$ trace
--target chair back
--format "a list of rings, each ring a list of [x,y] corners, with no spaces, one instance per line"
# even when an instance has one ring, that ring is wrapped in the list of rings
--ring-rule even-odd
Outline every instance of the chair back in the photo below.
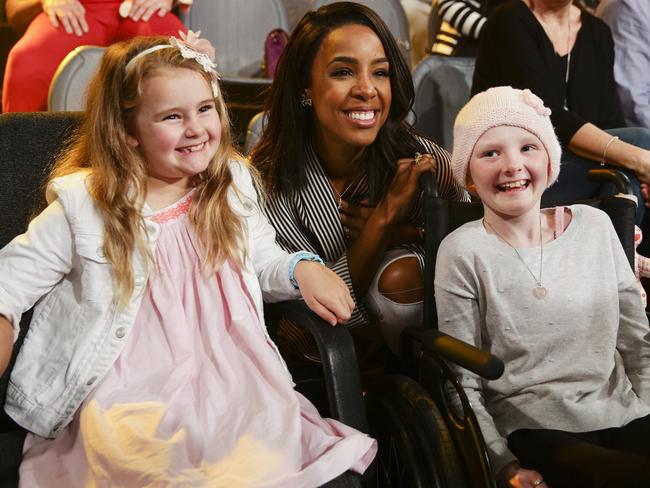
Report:
[[[264,46],[267,35],[274,29],[280,28],[290,32],[290,26],[286,8],[282,0],[202,0],[194,3],[186,18],[188,30],[201,31],[201,36],[211,41],[216,49],[216,60],[220,74],[226,77],[255,77],[261,75],[261,68],[264,55]]]
[[[409,26],[407,17],[403,7],[399,0],[353,0],[357,3],[365,5],[375,11],[384,21],[395,38],[400,48],[409,67],[411,66],[411,51]],[[312,9],[315,10],[321,7],[342,0],[314,0],[312,4]]]
[[[443,21],[439,11],[439,0],[434,0],[432,7],[429,14],[428,21],[428,49],[431,49],[434,43]]]
[[[475,58],[470,58],[439,56],[429,56],[421,61],[415,68],[413,74],[413,79],[415,90],[415,98],[413,108],[413,116],[409,119],[415,129],[423,135],[434,141],[451,152],[453,146],[452,135],[455,118],[461,108],[470,98],[472,80],[475,64]]]
[[[39,112],[35,113],[9,113],[0,115],[0,181],[4,182],[0,195],[0,211],[3,216],[0,228],[0,248],[4,247],[12,239],[26,230],[29,218],[44,201],[43,191],[49,167],[73,128],[79,122],[79,114],[71,112]],[[23,440],[25,433],[0,409],[0,486],[17,486],[17,472],[21,457]],[[31,311],[24,314],[21,321],[21,333],[15,346],[11,362],[7,370],[10,371],[31,319]],[[9,373],[0,376],[0,406],[4,403]]]
[[[244,150],[244,155],[249,155],[251,151],[260,140],[267,122],[268,120],[267,112],[259,112],[249,122],[245,139]]]
[[[97,70],[106,48],[95,46],[80,46],[69,53],[61,62],[54,75],[50,85],[48,99],[48,111],[79,111],[84,109],[86,89],[91,79]]]

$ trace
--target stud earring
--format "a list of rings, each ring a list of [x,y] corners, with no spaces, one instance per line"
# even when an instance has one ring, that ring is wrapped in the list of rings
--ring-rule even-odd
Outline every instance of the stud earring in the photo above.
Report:
[[[300,100],[300,104],[304,107],[308,107],[312,106],[312,99],[307,96],[306,91],[304,91],[301,95]]]

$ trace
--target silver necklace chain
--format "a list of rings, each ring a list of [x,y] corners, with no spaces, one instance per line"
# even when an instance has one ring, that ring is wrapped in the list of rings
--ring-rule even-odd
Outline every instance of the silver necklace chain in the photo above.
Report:
[[[514,250],[519,259],[528,271],[540,290],[544,290],[543,294],[545,295],[546,291],[542,284],[543,264],[543,243],[541,213],[539,219],[539,245],[540,249],[539,272],[539,280],[534,274],[515,246],[514,246],[507,240],[484,218],[483,219],[484,224],[488,226],[501,240]],[[534,290],[535,297],[539,294]]]
[[[345,195],[352,186],[357,182],[357,178],[354,178],[343,190],[343,191],[339,193],[331,179],[329,180],[330,184],[331,187],[337,199],[337,207],[340,211],[342,203],[343,195]]]

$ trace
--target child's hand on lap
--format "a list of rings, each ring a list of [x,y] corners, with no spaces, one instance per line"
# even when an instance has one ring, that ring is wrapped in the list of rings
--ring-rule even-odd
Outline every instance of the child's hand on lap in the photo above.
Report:
[[[340,279],[338,275],[322,264],[310,261],[300,261],[296,266],[294,274],[295,279],[299,286],[302,297],[311,310],[333,326],[339,323],[344,323],[348,321],[355,306],[354,302],[345,283]]]

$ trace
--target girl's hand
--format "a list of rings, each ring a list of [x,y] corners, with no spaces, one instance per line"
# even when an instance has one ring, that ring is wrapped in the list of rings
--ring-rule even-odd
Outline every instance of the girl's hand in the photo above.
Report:
[[[302,297],[311,310],[324,320],[333,326],[339,323],[344,323],[348,321],[355,306],[354,302],[345,283],[336,273],[320,263],[304,260],[297,264],[294,271],[294,277],[299,286]]]
[[[535,471],[522,468],[518,462],[514,461],[503,467],[497,476],[497,483],[500,488],[551,488],[543,479],[542,475]]]
[[[4,373],[10,360],[13,346],[13,328],[10,322],[4,316],[0,315],[0,376]]]
[[[41,0],[43,11],[48,17],[51,24],[54,28],[59,28],[59,21],[63,26],[66,33],[81,36],[89,31],[89,28],[85,18],[85,9],[79,0]]]
[[[167,12],[171,11],[173,0],[126,0],[133,2],[127,15],[134,21],[140,21],[147,22],[151,17],[155,13],[162,18]]]
[[[425,154],[420,157],[418,164],[412,159],[402,159],[398,160],[396,173],[388,189],[379,206],[381,206],[386,213],[387,221],[393,223],[403,221],[407,218],[415,197],[420,192],[419,179],[420,175],[427,171],[435,173],[435,167],[433,158],[430,154]]]

